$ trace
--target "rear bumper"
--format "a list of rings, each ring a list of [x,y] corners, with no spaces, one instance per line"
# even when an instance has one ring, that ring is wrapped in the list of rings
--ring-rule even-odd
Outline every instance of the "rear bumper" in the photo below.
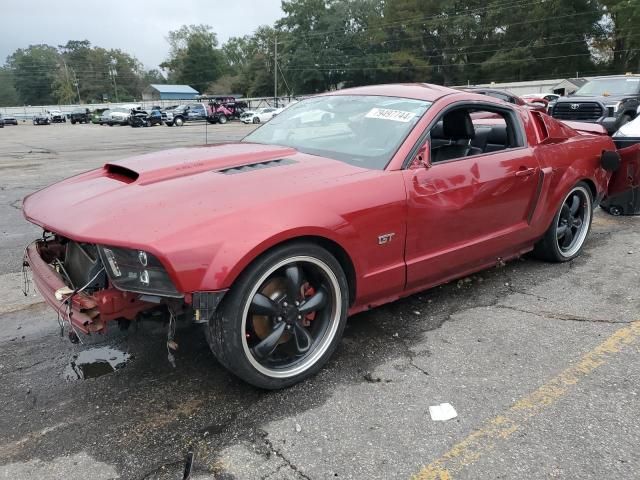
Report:
[[[47,304],[57,311],[60,317],[68,321],[77,329],[86,334],[104,329],[102,321],[93,321],[94,313],[97,306],[93,299],[82,293],[73,296],[69,302],[59,301],[55,295],[56,291],[67,286],[61,276],[50,267],[41,257],[38,251],[38,242],[33,242],[26,248],[24,261],[31,269],[35,285]]]

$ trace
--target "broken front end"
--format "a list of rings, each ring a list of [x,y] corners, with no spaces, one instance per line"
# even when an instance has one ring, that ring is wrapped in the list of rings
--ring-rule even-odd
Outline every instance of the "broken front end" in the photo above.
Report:
[[[82,333],[102,332],[109,321],[118,320],[127,326],[129,321],[158,312],[168,314],[171,320],[178,314],[191,312],[192,296],[179,293],[159,260],[149,253],[144,251],[76,242],[54,234],[45,233],[43,238],[30,244],[25,250],[23,267],[31,269],[34,283],[46,302],[56,310],[60,320],[68,324],[70,336]]]
[[[640,137],[613,137],[621,160],[619,168],[614,172],[608,186],[607,194],[600,204],[603,209],[609,213],[616,216],[621,215],[640,215]]]

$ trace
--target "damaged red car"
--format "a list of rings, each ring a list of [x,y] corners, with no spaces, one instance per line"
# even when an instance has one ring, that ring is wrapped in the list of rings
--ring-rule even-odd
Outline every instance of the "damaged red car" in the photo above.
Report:
[[[31,269],[38,290],[72,330],[80,335],[103,331],[114,320],[125,322],[161,311],[171,320],[182,317],[204,324],[209,346],[220,363],[247,382],[266,389],[287,387],[317,372],[336,350],[348,316],[531,252],[552,262],[566,262],[579,255],[588,236],[594,208],[606,196],[610,177],[621,161],[615,146],[599,125],[564,124],[542,113],[481,95],[427,84],[360,87],[321,95],[296,103],[237,143],[178,149],[132,157],[68,179],[27,196],[23,205],[24,217],[44,230],[44,235],[26,248],[25,262]]]

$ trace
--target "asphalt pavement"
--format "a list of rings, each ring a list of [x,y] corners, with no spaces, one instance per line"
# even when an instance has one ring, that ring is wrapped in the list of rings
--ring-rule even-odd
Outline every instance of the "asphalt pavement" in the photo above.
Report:
[[[135,128],[69,124],[36,127],[23,124],[0,131],[0,394],[0,479],[182,479],[186,463],[191,464],[191,479],[557,479],[639,478],[640,300],[640,219],[596,213],[593,229],[582,256],[567,264],[549,264],[526,257],[350,318],[340,347],[325,369],[309,380],[284,391],[266,392],[251,388],[228,373],[214,360],[198,327],[180,326],[175,369],[167,361],[165,325],[149,320],[122,331],[115,326],[105,335],[93,336],[76,345],[61,337],[55,314],[33,293],[22,295],[21,257],[24,246],[41,232],[21,219],[21,197],[56,180],[138,153],[205,143],[205,126]],[[235,123],[207,127],[207,143],[240,139],[254,127]],[[458,416],[448,421],[432,421],[429,406],[451,403]]]

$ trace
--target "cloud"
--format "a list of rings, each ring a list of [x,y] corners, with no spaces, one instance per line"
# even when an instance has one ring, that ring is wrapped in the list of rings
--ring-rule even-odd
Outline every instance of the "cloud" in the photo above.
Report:
[[[32,44],[44,43],[56,46],[64,44],[69,40],[89,40],[93,45],[108,48],[118,48],[136,57],[148,68],[156,68],[166,57],[169,48],[165,38],[169,30],[174,30],[185,24],[210,24],[222,43],[230,37],[250,34],[260,25],[271,25],[283,15],[280,6],[280,0],[235,0],[231,1],[211,0],[144,0],[110,0],[106,3],[93,0],[22,0],[24,1],[2,1],[2,40],[0,44],[0,64],[18,48],[25,48]]]

